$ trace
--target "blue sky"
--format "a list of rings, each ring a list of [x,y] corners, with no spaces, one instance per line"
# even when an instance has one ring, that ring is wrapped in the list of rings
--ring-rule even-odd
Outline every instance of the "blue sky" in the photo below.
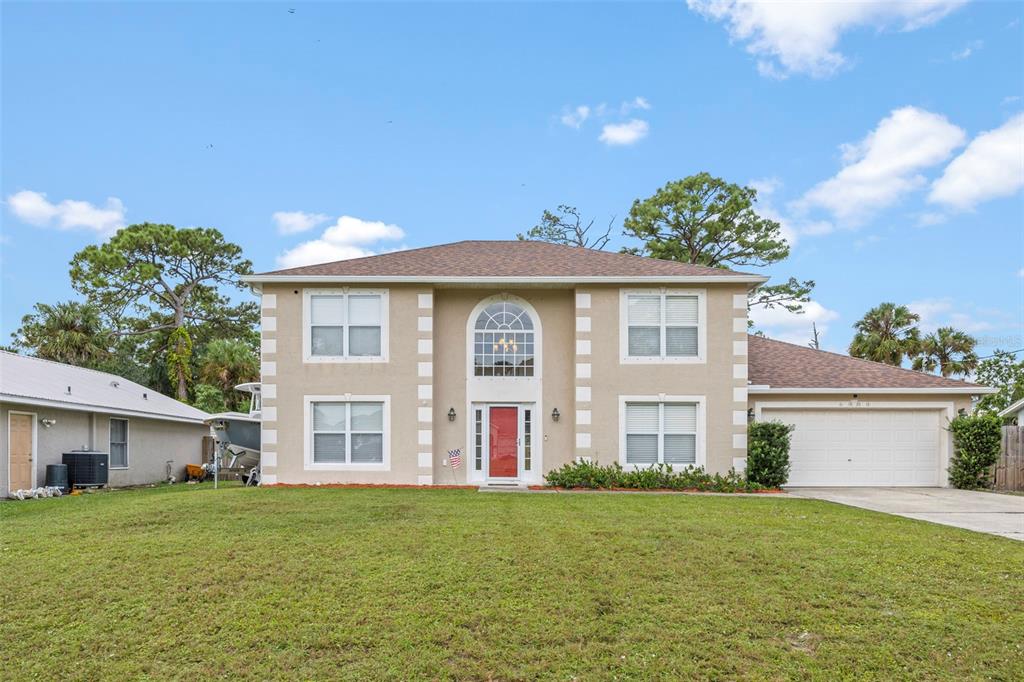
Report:
[[[287,264],[472,238],[507,239],[535,224],[542,210],[567,202],[603,224],[667,182],[702,170],[762,189],[761,211],[782,221],[793,242],[792,257],[767,273],[818,281],[808,315],[756,314],[760,326],[779,338],[805,343],[815,320],[829,349],[846,349],[853,322],[881,300],[912,304],[928,329],[949,322],[979,336],[981,350],[1024,347],[1024,11],[1019,3],[934,0],[914,4],[742,5],[677,3],[134,3],[2,4],[2,206],[0,340],[6,342],[32,304],[71,298],[66,265],[76,251],[125,224],[145,221],[216,227],[243,247],[259,272]]]

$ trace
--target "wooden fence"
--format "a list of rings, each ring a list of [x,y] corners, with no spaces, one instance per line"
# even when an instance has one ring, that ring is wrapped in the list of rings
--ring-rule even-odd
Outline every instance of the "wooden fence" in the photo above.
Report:
[[[1002,426],[1001,456],[993,468],[993,488],[997,490],[1018,491],[1024,491],[1024,426]]]

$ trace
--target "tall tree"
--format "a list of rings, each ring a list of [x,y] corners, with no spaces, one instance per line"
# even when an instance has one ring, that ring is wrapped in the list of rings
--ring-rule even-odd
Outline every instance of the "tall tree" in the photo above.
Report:
[[[529,240],[542,241],[571,246],[603,250],[610,240],[610,235],[615,218],[612,218],[603,234],[598,232],[591,233],[595,220],[591,219],[585,226],[580,213],[576,207],[563,204],[557,207],[556,212],[544,210],[540,222],[529,230],[526,234],[520,233],[516,236],[520,240]]]
[[[983,395],[977,405],[978,410],[989,412],[998,412],[1024,397],[1024,359],[1018,360],[1013,353],[996,350],[992,357],[979,360],[976,373],[976,380],[979,384],[997,389],[996,393]]]
[[[950,327],[941,327],[936,332],[926,335],[921,339],[917,353],[913,360],[913,369],[933,373],[937,368],[943,377],[958,376],[965,376],[976,369],[978,360],[974,351],[977,341],[967,333]]]
[[[624,225],[626,235],[641,239],[643,246],[624,249],[628,253],[719,268],[742,267],[764,267],[780,262],[789,256],[790,251],[778,222],[759,215],[755,209],[757,189],[736,185],[703,172],[666,184],[647,199],[634,201]],[[751,296],[750,305],[768,307],[780,306],[793,312],[801,312],[814,286],[814,281],[791,278],[783,283],[758,288]]]
[[[218,339],[208,344],[199,362],[199,378],[204,384],[216,387],[223,394],[223,401],[228,409],[236,410],[248,399],[233,388],[239,384],[259,380],[259,365],[258,356],[248,344],[241,340]]]
[[[15,348],[26,350],[37,357],[79,366],[97,368],[111,356],[115,338],[99,309],[95,306],[74,301],[67,301],[51,305],[40,302],[34,306],[35,312],[22,317],[21,327],[12,335]]]
[[[885,302],[870,310],[854,326],[856,333],[849,347],[850,356],[876,361],[895,366],[900,366],[904,358],[913,357],[918,351],[920,340],[917,324],[920,319],[919,315],[911,312],[907,307],[889,302]]]
[[[202,325],[228,325],[257,320],[257,307],[253,301],[232,305],[222,288],[245,289],[239,278],[252,272],[251,262],[243,258],[240,247],[225,240],[218,230],[210,228],[177,229],[173,225],[144,223],[123,228],[106,243],[87,247],[75,255],[71,262],[72,285],[112,320],[120,335],[151,335],[155,332],[168,332],[166,350],[167,364],[175,374],[172,382],[179,400],[187,400],[188,387],[187,366],[179,360],[186,338],[174,331]]]

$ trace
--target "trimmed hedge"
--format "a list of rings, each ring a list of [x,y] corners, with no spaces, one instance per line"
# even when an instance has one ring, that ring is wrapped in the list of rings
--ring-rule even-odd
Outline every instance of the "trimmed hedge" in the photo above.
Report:
[[[993,413],[970,415],[959,415],[949,423],[949,429],[953,437],[954,453],[949,466],[949,482],[957,488],[966,489],[986,488],[991,487],[990,468],[998,459],[1000,454],[1001,426],[1001,419]]]
[[[778,421],[764,421],[748,424],[748,447],[746,471],[746,479],[766,487],[777,488],[787,483],[790,470],[789,450],[790,446],[790,435],[794,427]]]
[[[753,492],[762,490],[763,486],[748,481],[731,469],[727,475],[709,474],[700,467],[689,467],[676,472],[670,465],[660,464],[642,469],[627,471],[618,463],[603,466],[593,462],[579,461],[567,464],[544,475],[546,483],[550,487],[596,489],[611,489],[615,488],[645,490],[659,489],[733,493],[738,492]]]

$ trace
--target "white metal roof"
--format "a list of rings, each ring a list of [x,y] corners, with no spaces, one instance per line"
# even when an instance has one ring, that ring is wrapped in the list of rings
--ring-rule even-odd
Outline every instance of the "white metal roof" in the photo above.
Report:
[[[137,416],[174,421],[201,423],[208,417],[207,413],[141,385],[115,375],[56,362],[0,351],[0,401],[6,401],[80,411],[94,411]]]

